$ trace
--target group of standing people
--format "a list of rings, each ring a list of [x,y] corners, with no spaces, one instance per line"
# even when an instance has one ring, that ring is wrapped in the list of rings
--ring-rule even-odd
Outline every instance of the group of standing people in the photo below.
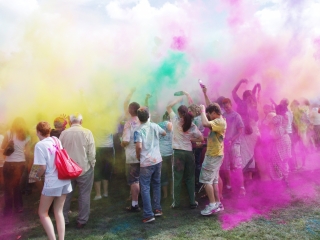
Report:
[[[191,210],[199,205],[195,199],[195,192],[198,185],[202,183],[210,203],[201,211],[201,215],[210,215],[221,211],[225,208],[221,202],[222,193],[234,193],[241,197],[246,196],[246,186],[252,179],[254,174],[259,175],[261,180],[283,180],[287,185],[289,172],[305,166],[305,157],[292,150],[294,145],[303,152],[320,147],[320,110],[311,109],[307,99],[300,104],[296,99],[292,102],[289,109],[289,101],[283,98],[278,105],[273,101],[263,106],[264,118],[259,118],[258,112],[260,84],[256,84],[252,90],[246,90],[240,99],[238,95],[239,86],[248,82],[241,79],[232,92],[232,97],[238,108],[234,108],[232,100],[223,96],[211,101],[207,94],[207,87],[201,86],[207,106],[194,104],[189,94],[185,92],[189,105],[179,105],[175,114],[174,108],[184,97],[179,97],[169,103],[161,121],[154,121],[147,106],[142,107],[136,102],[129,103],[134,91],[130,92],[124,104],[126,119],[121,137],[121,146],[125,149],[127,182],[130,187],[131,203],[125,210],[132,212],[141,212],[138,200],[141,193],[143,204],[143,222],[147,223],[162,215],[161,199],[168,199],[172,193],[171,209],[181,208],[181,196],[182,183],[185,182]],[[6,157],[3,169],[5,206],[4,215],[10,215],[13,207],[18,212],[22,212],[21,178],[26,170],[26,160],[33,158],[33,164],[39,166],[35,178],[39,180],[44,175],[45,179],[40,201],[39,210],[40,220],[50,240],[55,238],[54,229],[48,214],[49,209],[53,202],[59,238],[63,239],[66,226],[69,222],[68,214],[70,210],[73,188],[79,187],[79,212],[76,228],[83,228],[89,219],[90,207],[90,194],[93,185],[96,193],[94,201],[108,196],[108,186],[112,171],[111,159],[115,157],[112,134],[102,131],[95,141],[91,131],[82,127],[82,115],[69,115],[70,128],[66,129],[67,121],[65,116],[54,120],[55,129],[51,129],[50,124],[46,122],[39,122],[36,127],[36,132],[40,141],[33,146],[27,126],[22,118],[16,118],[9,131],[5,133],[1,148],[4,149],[11,140],[14,144],[14,152]],[[76,161],[84,172],[77,178],[72,180],[60,180],[54,163],[55,153],[57,148],[65,148],[72,159]],[[101,182],[103,191],[101,195]]]

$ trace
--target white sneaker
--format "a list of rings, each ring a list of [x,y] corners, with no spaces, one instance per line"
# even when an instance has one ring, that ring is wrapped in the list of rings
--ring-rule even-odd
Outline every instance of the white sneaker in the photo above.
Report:
[[[220,202],[221,203],[217,203],[215,204],[219,206],[218,207],[215,211],[215,213],[220,212],[224,210],[224,207],[222,203]]]
[[[205,216],[214,214],[219,207],[216,203],[212,206],[209,204],[210,205],[206,205],[205,209],[201,211],[201,215],[204,215]]]
[[[95,196],[93,200],[98,200],[102,198],[101,196]]]
[[[103,194],[103,197],[107,198],[108,196],[108,194]]]

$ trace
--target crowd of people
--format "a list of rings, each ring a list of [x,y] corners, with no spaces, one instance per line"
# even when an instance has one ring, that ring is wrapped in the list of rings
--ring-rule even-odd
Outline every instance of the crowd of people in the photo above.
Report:
[[[160,113],[151,111],[148,105],[148,100],[152,95],[147,95],[143,106],[136,102],[130,102],[135,89],[130,92],[124,103],[125,118],[118,126],[118,135],[125,153],[126,180],[129,187],[131,203],[125,210],[131,212],[140,212],[143,207],[143,223],[154,222],[155,218],[162,215],[161,201],[171,201],[171,209],[181,208],[181,190],[184,183],[186,187],[190,209],[198,208],[198,203],[195,198],[195,193],[204,189],[204,194],[200,197],[208,197],[209,203],[201,211],[201,215],[211,215],[224,210],[222,201],[224,197],[246,197],[247,187],[255,178],[264,181],[282,181],[286,187],[290,187],[289,173],[305,167],[307,153],[317,150],[320,146],[320,110],[317,105],[311,106],[308,100],[294,100],[290,103],[288,99],[282,99],[278,104],[271,99],[269,104],[261,105],[259,101],[260,84],[256,84],[253,89],[244,91],[241,98],[238,93],[241,85],[248,82],[243,78],[232,90],[232,99],[220,96],[213,101],[207,94],[207,87],[201,85],[205,104],[195,104],[189,94],[183,91],[181,96],[168,103],[167,108],[163,110],[163,117],[159,120]],[[102,130],[94,136],[90,130],[82,127],[82,114],[72,114],[68,116],[60,116],[54,120],[54,130],[48,122],[41,121],[36,126],[35,132],[39,141],[33,139],[23,118],[16,118],[9,129],[3,132],[2,151],[6,148],[10,142],[14,142],[14,152],[5,158],[3,169],[5,203],[3,211],[4,216],[9,216],[14,211],[23,212],[22,193],[29,192],[28,175],[32,166],[38,166],[38,170],[33,180],[44,181],[38,211],[40,219],[49,239],[55,239],[54,227],[48,214],[51,205],[53,205],[59,239],[64,239],[65,228],[69,223],[68,215],[73,191],[78,186],[78,195],[79,211],[76,228],[83,228],[89,220],[91,191],[94,189],[96,201],[108,196],[108,188],[114,167],[115,153],[113,133]],[[66,149],[70,157],[77,162],[82,169],[82,174],[74,180],[60,180],[54,163],[55,153],[58,148]],[[181,105],[182,100],[186,96],[188,105]],[[143,204],[139,204],[139,194]],[[259,115],[259,109],[264,110]]]

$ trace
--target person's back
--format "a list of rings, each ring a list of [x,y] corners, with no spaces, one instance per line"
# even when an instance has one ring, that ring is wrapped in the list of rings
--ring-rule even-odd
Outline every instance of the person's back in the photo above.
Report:
[[[85,172],[89,169],[91,165],[90,160],[96,156],[93,154],[94,142],[92,134],[90,130],[83,127],[79,124],[73,124],[70,128],[62,132],[60,136],[60,139],[64,148],[66,149],[70,157],[80,165],[84,172]]]
[[[154,123],[148,122],[146,122],[139,127],[135,133],[135,142],[137,137],[137,132],[140,132],[142,141],[142,149],[141,153],[140,166],[143,167],[150,166],[158,163],[162,161],[159,145],[159,137],[160,139],[159,133],[164,131],[161,127]]]
[[[168,121],[164,121],[157,124],[166,131],[166,135],[164,136],[162,136],[160,135],[159,143],[161,156],[171,156],[173,152],[172,145],[172,128],[170,132],[167,126],[169,122]]]
[[[69,155],[73,160],[79,164],[82,169],[82,174],[77,178],[72,180],[73,187],[78,186],[79,188],[79,195],[78,199],[79,203],[79,214],[77,220],[77,228],[83,228],[86,224],[89,218],[90,210],[90,195],[93,183],[94,175],[93,169],[95,165],[96,159],[95,160],[96,154],[95,144],[92,132],[88,129],[82,127],[82,117],[79,113],[78,115],[70,115],[70,119],[71,127],[61,133],[60,140],[62,145],[67,151]],[[63,211],[66,224],[69,224],[68,214],[70,207],[72,196],[72,192],[67,195],[67,196]]]
[[[125,124],[123,133],[122,137],[122,141],[127,142],[128,142],[128,144],[125,148],[126,158],[126,163],[139,163],[136,158],[136,153],[134,139],[134,131],[141,125],[137,116],[132,116]]]

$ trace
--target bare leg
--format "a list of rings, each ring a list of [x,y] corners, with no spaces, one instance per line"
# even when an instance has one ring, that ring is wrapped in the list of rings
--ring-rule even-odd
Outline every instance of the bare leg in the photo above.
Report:
[[[102,181],[103,188],[104,196],[108,196],[108,180],[102,180]]]
[[[65,236],[65,222],[63,214],[63,208],[66,197],[66,195],[64,194],[59,197],[56,197],[54,201],[54,213],[55,217],[59,240],[63,240]]]
[[[140,188],[139,183],[133,183],[131,186],[132,201],[138,201],[139,191],[140,193]]]
[[[101,181],[96,181],[98,182],[94,182],[94,188],[96,193],[96,197],[100,197],[101,195],[101,189],[100,191],[101,187]]]
[[[219,200],[220,203],[220,199],[223,199],[222,190],[223,192],[223,182],[220,176],[219,175],[218,188],[219,188],[218,191],[219,195],[218,193],[219,196],[217,197],[215,194],[216,199]]]
[[[215,197],[214,193],[213,186],[212,184],[205,184],[205,190],[210,202],[211,203],[215,203],[216,201],[215,202]]]
[[[51,220],[48,214],[49,207],[50,207],[55,197],[51,197],[43,195],[41,195],[39,207],[38,212],[38,214],[40,218],[41,223],[44,228],[49,240],[55,240],[56,238],[53,225]],[[63,219],[63,214],[62,217]]]

